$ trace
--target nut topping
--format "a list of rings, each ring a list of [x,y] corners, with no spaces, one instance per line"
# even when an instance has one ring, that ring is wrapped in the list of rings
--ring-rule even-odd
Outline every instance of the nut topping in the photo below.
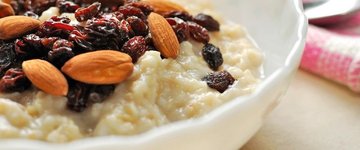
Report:
[[[7,16],[11,16],[15,14],[15,13],[12,7],[8,4],[0,1],[0,18],[6,17]]]
[[[175,33],[170,25],[164,17],[156,13],[151,13],[148,17],[148,21],[149,27],[153,40],[154,45],[161,53],[164,57],[169,58],[173,58],[175,59],[178,55],[180,50],[180,46],[179,42]]]
[[[35,29],[39,28],[40,24],[40,21],[34,19],[29,17],[23,16],[7,16],[9,17],[1,18],[0,21],[0,40],[7,40],[16,38],[24,35]]]
[[[74,57],[65,63],[61,70],[67,75],[74,79],[85,83],[94,84],[117,84],[123,81],[129,77],[132,73],[134,68],[131,57],[124,53],[112,50],[98,50],[100,51],[91,52],[78,55]]]
[[[58,96],[63,96],[67,95],[68,89],[68,85],[67,81],[62,73],[54,66],[48,62],[43,60],[37,59],[32,59],[34,60],[23,61],[22,66],[23,70],[28,79],[38,88],[47,93],[50,94]]]
[[[159,14],[163,15],[171,11],[180,11],[187,12],[186,9],[179,5],[173,2],[166,0],[143,0],[139,2],[142,3],[152,6],[154,8],[154,12]]]

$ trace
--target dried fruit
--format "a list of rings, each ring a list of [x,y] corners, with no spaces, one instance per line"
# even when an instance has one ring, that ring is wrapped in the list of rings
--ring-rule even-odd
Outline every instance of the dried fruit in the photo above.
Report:
[[[62,0],[58,0],[56,6],[60,9],[60,13],[74,13],[79,7],[80,9],[80,6],[71,1]]]
[[[143,0],[139,2],[142,3],[143,3],[151,6],[154,10],[154,12],[159,14],[163,15],[169,12],[174,11],[179,11],[188,12],[183,7],[173,2],[166,0]]]
[[[15,63],[16,55],[15,57],[14,47],[14,43],[6,43],[0,46],[0,76],[4,76],[3,75],[7,69],[8,69]]]
[[[214,89],[222,93],[228,89],[234,82],[235,80],[229,72],[225,71],[219,71],[221,72],[217,72],[211,73],[201,79],[206,82],[209,87]]]
[[[40,21],[34,19],[29,17],[23,16],[7,16],[9,17],[1,18],[0,21],[0,39],[3,40],[7,40],[16,38],[26,34],[40,27]]]
[[[18,68],[12,68],[8,70],[7,70],[4,76],[1,78],[0,83],[0,92],[10,93],[13,92],[22,92],[29,88],[31,85],[31,83],[27,78],[24,73],[22,69]]]
[[[124,15],[124,19],[125,18],[132,16],[138,16],[136,17],[143,19],[141,20],[146,20],[146,16],[145,15],[142,11],[142,10],[133,6],[127,5],[125,6],[120,6],[118,10],[118,12],[122,13]]]
[[[124,44],[121,50],[123,52],[131,56],[132,60],[133,63],[137,62],[138,58],[139,58],[146,52],[147,48],[145,40],[145,38],[141,36],[137,36],[132,38]]]
[[[190,32],[191,37],[195,40],[199,42],[201,42],[205,44],[209,42],[210,41],[210,37],[209,35],[208,30],[194,22],[188,22],[188,24]]]
[[[0,18],[6,17],[9,16],[15,15],[15,13],[12,7],[8,4],[0,1]]]
[[[165,18],[160,15],[155,13],[151,13],[148,17],[148,23],[151,35],[152,35],[153,42],[155,47],[159,50],[164,57],[169,58],[174,58],[174,59],[178,56],[180,49],[180,47],[179,42],[175,33],[170,25]]]
[[[126,4],[140,9],[141,9],[143,13],[147,16],[152,12],[155,10],[149,5],[139,2],[133,2]]]
[[[213,45],[214,44],[206,43],[202,50],[202,55],[204,59],[212,70],[216,71],[223,63],[223,59],[222,54],[219,48]]]
[[[209,31],[218,31],[220,30],[220,26],[219,22],[215,20],[212,16],[200,13],[199,15],[198,13],[198,15],[194,17],[194,22],[195,22],[200,25],[207,29]]]
[[[132,17],[128,17],[126,20],[129,24],[130,25],[132,30],[136,36],[146,36],[149,32],[148,27],[144,21],[139,18],[135,16],[130,16]]]
[[[66,39],[67,39],[70,33],[76,29],[75,27],[69,24],[72,21],[68,18],[66,17],[61,17],[53,16],[48,20],[43,23],[36,34],[43,37],[51,37],[49,36],[60,37]]]
[[[43,60],[38,59],[34,59],[32,60],[28,60],[23,62],[22,65],[23,70],[28,78],[36,87],[49,94],[55,95],[58,96],[62,96],[67,95],[68,89],[68,85],[67,81],[64,76],[58,69],[48,62]]]
[[[91,5],[85,8],[80,8],[75,11],[75,18],[80,22],[82,22],[92,18],[99,13],[101,7],[101,3],[97,2],[96,2]]]
[[[129,77],[132,73],[134,68],[131,57],[124,53],[112,50],[98,50],[100,51],[91,52],[78,55],[74,57],[65,63],[61,70],[67,75],[73,79],[82,82],[92,84],[117,84],[123,81]]]
[[[64,64],[64,63],[76,55],[74,53],[72,50],[72,49],[74,46],[72,43],[67,40],[61,39],[62,40],[57,40],[53,45],[53,47],[51,51],[49,51],[48,56],[49,61],[55,66],[58,68],[61,68]]]
[[[172,27],[180,43],[189,39],[190,35],[190,32],[188,24],[181,19],[177,18],[166,18],[168,22]]]
[[[165,19],[166,18],[179,18],[185,21],[193,21],[193,17],[187,12],[181,11],[171,11],[164,14]]]

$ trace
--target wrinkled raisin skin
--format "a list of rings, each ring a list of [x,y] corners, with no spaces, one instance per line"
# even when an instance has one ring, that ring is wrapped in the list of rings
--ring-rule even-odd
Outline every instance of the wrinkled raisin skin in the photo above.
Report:
[[[188,13],[183,11],[171,11],[164,14],[165,19],[166,18],[179,18],[185,21],[193,21],[193,17]]]
[[[133,32],[134,32],[135,36],[146,36],[149,32],[148,27],[144,21],[139,18],[135,16],[130,16],[132,17],[128,17],[126,20],[130,25]]]
[[[0,92],[8,93],[15,92],[22,92],[29,88],[31,86],[31,82],[27,79],[24,72],[19,68],[12,68],[7,71],[0,81]]]
[[[179,18],[166,18],[168,22],[172,27],[174,31],[175,32],[179,42],[180,43],[189,39],[190,35],[190,32],[188,24],[181,19]]]
[[[80,8],[75,11],[75,18],[80,22],[82,22],[92,18],[98,14],[100,10],[101,6],[101,3],[97,2],[96,2],[91,5],[85,8]]]
[[[225,92],[229,87],[230,86],[234,83],[235,80],[229,72],[225,71],[219,71],[221,72],[217,72],[211,73],[201,79],[206,82],[209,87],[214,89],[220,92],[221,93]]]
[[[220,25],[218,21],[217,21],[211,16],[204,14],[201,13],[199,14],[198,15],[194,17],[194,22],[195,22],[200,25],[207,29],[209,31],[219,31],[220,29]]]
[[[130,39],[130,40],[125,43],[121,50],[122,52],[126,53],[131,56],[133,63],[137,62],[137,61],[147,50],[146,42],[144,37],[140,36],[137,36]]]
[[[205,44],[209,42],[210,41],[210,37],[208,31],[209,30],[207,30],[203,27],[194,22],[187,22],[189,27],[191,37],[195,40],[199,42],[201,42]]]
[[[15,62],[16,57],[14,49],[14,44],[13,42],[11,43],[7,43],[0,45],[0,76],[3,76],[7,69],[12,66]]]
[[[219,48],[213,45],[214,44],[206,43],[202,50],[202,55],[204,59],[212,70],[216,71],[223,63],[223,59],[222,54]]]

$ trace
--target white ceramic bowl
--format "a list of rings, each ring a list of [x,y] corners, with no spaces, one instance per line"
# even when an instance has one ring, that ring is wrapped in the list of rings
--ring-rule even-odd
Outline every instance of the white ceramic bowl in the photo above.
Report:
[[[252,37],[265,54],[264,73],[264,80],[253,94],[243,97],[239,97],[232,101],[221,106],[207,115],[198,119],[190,120],[174,123],[157,128],[143,134],[129,137],[100,137],[81,140],[66,144],[51,144],[43,142],[26,140],[0,140],[0,149],[23,149],[41,150],[55,149],[62,150],[66,149],[97,150],[111,149],[132,150],[234,150],[239,148],[250,139],[261,126],[264,119],[267,115],[277,104],[279,99],[286,91],[293,73],[297,69],[303,49],[307,26],[307,21],[302,13],[301,3],[297,0],[212,0],[217,8],[223,15],[232,20],[245,26]]]

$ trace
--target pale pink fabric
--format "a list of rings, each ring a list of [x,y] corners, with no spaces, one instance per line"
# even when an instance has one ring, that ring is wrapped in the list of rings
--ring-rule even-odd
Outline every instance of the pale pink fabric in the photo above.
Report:
[[[356,92],[360,92],[360,13],[349,20],[338,24],[327,27],[318,27],[311,25],[309,26],[305,49],[304,52],[301,64],[301,68],[308,71],[319,75],[347,86],[352,90]]]

